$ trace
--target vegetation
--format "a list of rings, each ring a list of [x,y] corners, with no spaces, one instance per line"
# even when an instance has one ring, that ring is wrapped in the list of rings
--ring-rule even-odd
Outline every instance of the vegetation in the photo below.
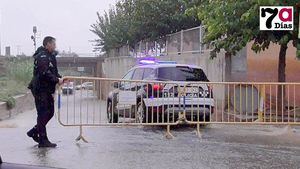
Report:
[[[231,56],[245,47],[248,42],[253,41],[252,50],[258,52],[268,49],[270,43],[274,43],[280,45],[280,49],[278,63],[278,82],[285,82],[286,80],[285,70],[286,64],[286,52],[288,47],[287,44],[292,41],[294,46],[296,46],[297,42],[299,19],[294,19],[294,31],[259,31],[259,10],[260,6],[294,6],[294,9],[297,9],[296,6],[299,0],[252,0],[242,1],[230,0],[226,1],[220,0],[199,0],[194,2],[193,7],[187,10],[187,13],[192,16],[196,16],[201,20],[207,31],[205,35],[204,41],[210,44],[214,49],[211,54],[214,58],[217,52],[224,48],[227,56]],[[285,96],[284,88],[280,85],[278,88],[278,98],[279,104],[280,106]],[[297,10],[294,10],[294,16],[297,16]]]
[[[180,30],[195,27],[200,25],[200,21],[195,17],[186,15],[184,11],[188,8],[188,4],[181,0],[119,0],[116,5],[101,15],[97,12],[98,18],[96,23],[91,26],[92,27],[91,31],[97,35],[95,50],[106,52],[112,49],[122,47],[120,46],[128,45],[132,47],[138,42],[142,40],[156,40],[164,37],[168,34],[180,31]]]
[[[259,52],[268,49],[271,42],[280,45],[278,76],[278,82],[285,82],[285,61],[287,45],[291,40],[295,46],[296,44],[299,20],[294,18],[294,31],[259,31],[259,6],[294,6],[296,10],[296,4],[299,0],[291,0],[287,1],[283,0],[262,0],[240,1],[230,0],[226,1],[220,0],[216,0],[212,1],[208,0],[199,0],[193,3],[193,7],[187,10],[187,13],[193,16],[197,16],[203,23],[206,28],[206,32],[204,40],[206,43],[210,43],[213,47],[212,56],[216,56],[216,53],[223,49],[227,52],[228,55],[233,55],[244,47],[245,47],[248,42],[253,41],[252,50]],[[294,16],[298,16],[295,9],[294,11]]]
[[[12,58],[7,62],[6,71],[6,75],[2,77],[0,77],[0,101],[5,102],[7,102],[7,106],[9,110],[15,106],[15,101],[13,97],[17,95],[26,93],[27,89],[27,86],[30,81],[32,77],[33,65],[33,61],[28,59],[28,60],[21,59],[23,60],[21,60],[17,58]]]

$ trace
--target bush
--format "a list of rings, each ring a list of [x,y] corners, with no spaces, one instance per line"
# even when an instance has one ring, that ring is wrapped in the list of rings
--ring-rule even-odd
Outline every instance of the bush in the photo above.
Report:
[[[20,94],[24,94],[28,91],[27,86],[30,81],[32,77],[33,65],[33,61],[30,59],[11,58],[7,63],[6,68],[7,75],[0,77],[0,101],[5,102],[7,103],[7,107],[8,109],[12,109],[15,105],[15,99],[12,97]]]
[[[32,77],[33,67],[33,60],[29,59],[24,60],[26,59],[13,58],[10,62],[9,61],[6,68],[7,70],[7,77],[12,80],[22,83],[25,85],[27,85],[30,81]]]
[[[14,98],[12,96],[8,96],[0,94],[0,101],[2,102],[6,102],[7,108],[9,110],[15,107],[16,102]]]

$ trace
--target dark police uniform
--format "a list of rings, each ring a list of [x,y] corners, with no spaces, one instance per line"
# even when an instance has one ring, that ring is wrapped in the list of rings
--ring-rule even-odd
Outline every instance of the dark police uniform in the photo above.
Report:
[[[43,47],[39,47],[33,56],[35,60],[34,61],[34,67],[33,78],[28,87],[31,90],[35,100],[35,104],[37,111],[37,125],[31,130],[27,134],[40,144],[46,141],[49,142],[47,137],[46,126],[49,121],[54,115],[54,96],[56,85],[61,77],[58,72],[56,58],[57,52],[50,53],[48,50]]]

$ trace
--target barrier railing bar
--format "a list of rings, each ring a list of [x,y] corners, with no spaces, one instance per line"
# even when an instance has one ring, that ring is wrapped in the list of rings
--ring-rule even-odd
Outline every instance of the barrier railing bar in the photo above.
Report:
[[[274,85],[295,85],[300,85],[300,82],[208,82],[198,81],[193,83],[202,84],[226,84],[224,85],[229,84],[235,84],[248,85],[246,84],[261,85],[265,84]],[[92,80],[109,81],[125,81],[121,79],[111,78],[106,78],[92,77],[88,77],[80,76],[82,77],[70,76],[65,76],[64,78],[68,79],[72,79],[77,80],[75,79]],[[130,82],[153,83],[165,83],[174,84],[178,84],[178,82],[176,81],[162,81],[144,80],[126,80],[126,82]],[[189,82],[181,82],[184,83],[191,83]]]
[[[290,90],[289,85],[287,85],[288,90],[287,88],[288,92],[287,90],[288,96],[287,95],[288,99],[288,111],[287,109],[288,113],[288,122],[290,122],[290,99],[289,101],[290,97],[290,92],[289,94]]]

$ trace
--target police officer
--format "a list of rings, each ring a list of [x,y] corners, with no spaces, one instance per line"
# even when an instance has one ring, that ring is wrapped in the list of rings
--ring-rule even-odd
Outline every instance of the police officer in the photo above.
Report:
[[[39,47],[33,56],[34,58],[34,65],[33,78],[28,87],[31,91],[33,95],[35,100],[35,104],[37,112],[37,123],[32,129],[27,132],[27,135],[35,141],[39,143],[38,146],[39,148],[44,147],[56,147],[56,144],[50,142],[47,136],[46,126],[49,121],[54,115],[54,97],[55,89],[57,84],[62,84],[63,80],[61,76],[58,72],[56,58],[57,52],[55,51],[56,45],[55,38],[48,36],[43,39],[43,46]]]

